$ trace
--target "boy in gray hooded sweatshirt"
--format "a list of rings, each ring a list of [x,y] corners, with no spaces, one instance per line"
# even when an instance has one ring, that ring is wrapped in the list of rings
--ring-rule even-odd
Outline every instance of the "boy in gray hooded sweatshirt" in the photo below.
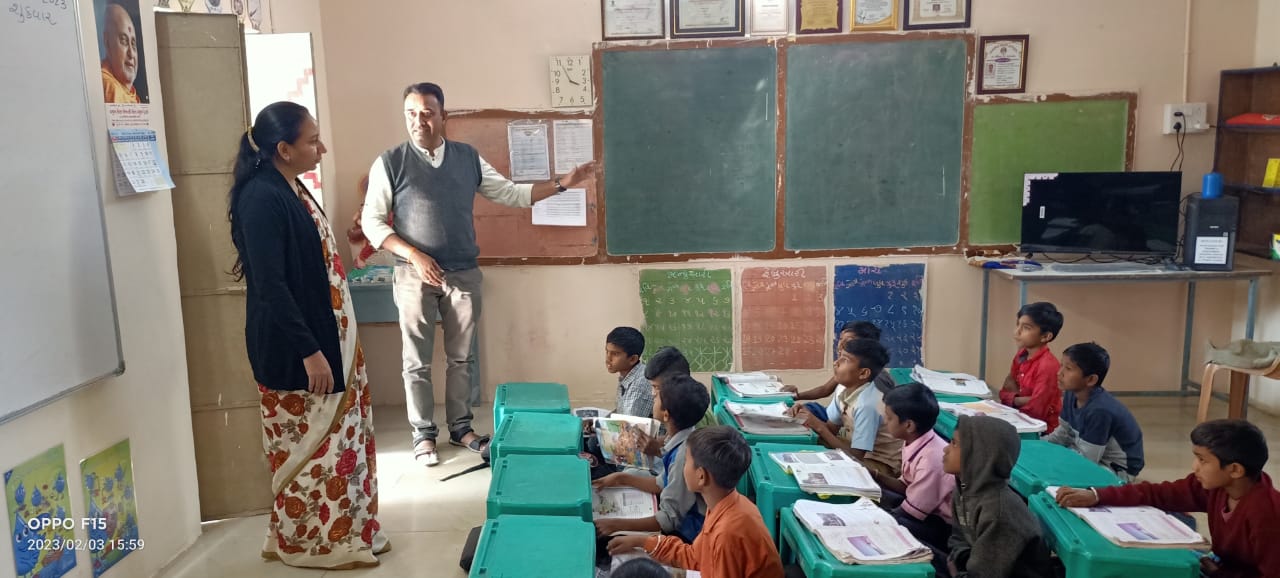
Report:
[[[944,451],[944,471],[957,477],[957,488],[953,496],[953,530],[949,543],[948,569],[957,578],[1047,578],[1052,576],[1049,553],[1042,541],[1039,523],[1024,502],[1007,484],[1020,452],[1020,441],[1015,428],[1009,423],[986,416],[960,416],[951,442]]]

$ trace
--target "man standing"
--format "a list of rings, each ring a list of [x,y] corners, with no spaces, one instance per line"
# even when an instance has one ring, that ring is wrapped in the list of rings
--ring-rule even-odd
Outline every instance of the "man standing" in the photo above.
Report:
[[[138,56],[136,32],[132,18],[124,7],[113,2],[106,5],[104,16],[104,26],[103,39],[105,51],[105,57],[101,63],[101,72],[105,102],[121,104],[139,103],[140,101],[133,84],[138,71]]]
[[[470,145],[444,140],[445,118],[443,89],[433,83],[418,83],[405,88],[403,100],[409,140],[383,153],[372,165],[361,223],[364,233],[375,247],[387,249],[398,257],[394,275],[394,298],[398,307],[403,346],[403,374],[416,460],[430,467],[439,463],[431,371],[435,321],[438,311],[443,324],[446,358],[446,417],[450,443],[480,453],[489,439],[472,431],[469,397],[471,342],[481,310],[481,278],[473,217],[475,193],[507,206],[525,207],[589,180],[595,163],[584,164],[554,182],[517,185],[498,173]],[[394,212],[394,224],[387,223]]]

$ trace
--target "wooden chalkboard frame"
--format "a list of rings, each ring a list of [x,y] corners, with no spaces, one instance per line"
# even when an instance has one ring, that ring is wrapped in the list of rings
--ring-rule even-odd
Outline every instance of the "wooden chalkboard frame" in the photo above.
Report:
[[[1052,103],[1098,101],[1103,100],[1126,100],[1128,105],[1124,170],[1132,171],[1134,162],[1136,134],[1136,112],[1138,97],[1136,92],[1119,92],[1112,92],[1080,95],[1060,93],[1045,95],[1004,95],[982,96],[971,100],[968,108],[965,131],[964,182],[964,194],[962,202],[961,242],[967,253],[1007,253],[1015,250],[1017,246],[1009,244],[977,244],[969,243],[969,221],[970,191],[968,181],[971,170],[971,153],[973,141],[972,126],[973,109],[979,106],[1018,104]]]
[[[681,262],[697,259],[726,259],[744,256],[762,260],[804,258],[960,254],[966,250],[968,170],[973,99],[967,95],[965,104],[961,186],[965,194],[961,198],[959,242],[953,245],[925,246],[904,248],[890,247],[826,250],[789,250],[785,248],[786,161],[785,157],[787,50],[793,44],[829,44],[864,42],[908,42],[924,40],[961,39],[966,43],[966,80],[971,86],[974,76],[977,34],[969,31],[925,32],[901,33],[886,32],[851,35],[818,35],[789,38],[714,39],[708,40],[674,40],[639,43],[598,43],[593,50],[593,81],[597,95],[603,94],[603,54],[608,52],[685,50],[773,45],[778,50],[776,156],[777,166],[775,204],[775,243],[772,250],[760,252],[720,252],[640,255],[609,255],[607,249],[605,206],[607,195],[602,194],[598,204],[601,247],[596,263],[656,263]],[[596,149],[602,156],[608,152],[604,150],[604,131],[603,104],[596,108],[594,118]],[[600,191],[607,190],[607,176],[601,164],[598,175]]]
[[[776,159],[777,163],[775,206],[775,244],[771,250],[760,252],[724,252],[635,255],[610,255],[608,251],[606,199],[607,176],[601,163],[596,176],[596,254],[588,257],[500,257],[479,259],[482,265],[556,265],[654,263],[678,263],[701,259],[729,259],[747,256],[760,260],[809,258],[969,254],[1014,250],[1014,245],[969,244],[970,179],[974,108],[978,105],[1125,99],[1129,104],[1125,170],[1133,170],[1137,96],[1135,92],[1113,92],[1083,95],[1066,94],[978,96],[970,89],[966,94],[963,134],[959,241],[953,245],[925,246],[904,248],[887,247],[829,250],[785,250],[786,154],[786,107],[787,49],[794,44],[873,42],[903,42],[957,38],[965,40],[967,49],[967,83],[975,87],[978,34],[972,31],[923,31],[905,33],[869,32],[854,35],[808,36],[789,38],[735,38],[596,43],[592,53],[593,83],[596,96],[603,94],[603,54],[607,52],[685,50],[734,47],[775,46],[778,51]],[[598,162],[605,156],[603,103],[598,102],[594,110],[577,112],[553,111],[470,110],[450,113],[455,117],[522,119],[592,119],[594,144]]]

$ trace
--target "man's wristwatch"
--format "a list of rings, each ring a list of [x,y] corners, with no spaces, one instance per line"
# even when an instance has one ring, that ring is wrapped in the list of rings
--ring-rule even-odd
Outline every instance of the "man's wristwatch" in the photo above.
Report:
[[[566,192],[568,189],[561,184],[561,179],[557,177],[554,181],[554,185],[557,192],[560,193]]]

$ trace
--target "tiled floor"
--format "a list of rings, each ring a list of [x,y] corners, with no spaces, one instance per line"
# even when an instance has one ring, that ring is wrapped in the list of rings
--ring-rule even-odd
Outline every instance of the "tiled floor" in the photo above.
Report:
[[[408,428],[402,407],[387,407],[375,413],[380,451],[381,525],[390,535],[394,550],[380,557],[382,564],[376,569],[342,572],[330,572],[292,568],[277,562],[264,562],[259,556],[266,525],[265,516],[206,524],[201,539],[161,576],[168,578],[346,578],[423,576],[446,578],[466,576],[457,564],[468,529],[483,523],[490,472],[486,469],[443,483],[438,479],[479,462],[477,455],[443,443],[441,447],[443,464],[429,470],[419,466],[412,460]],[[1196,399],[1125,397],[1124,401],[1134,412],[1143,427],[1147,462],[1143,480],[1163,480],[1183,477],[1190,472],[1191,457],[1188,433],[1195,424]],[[1273,448],[1280,447],[1280,418],[1254,411],[1250,416],[1262,428]],[[492,431],[492,414],[488,408],[476,408],[476,429],[483,432]],[[1265,468],[1274,477],[1280,476],[1280,458],[1275,458]],[[1216,402],[1211,416],[1225,415],[1224,405]]]

